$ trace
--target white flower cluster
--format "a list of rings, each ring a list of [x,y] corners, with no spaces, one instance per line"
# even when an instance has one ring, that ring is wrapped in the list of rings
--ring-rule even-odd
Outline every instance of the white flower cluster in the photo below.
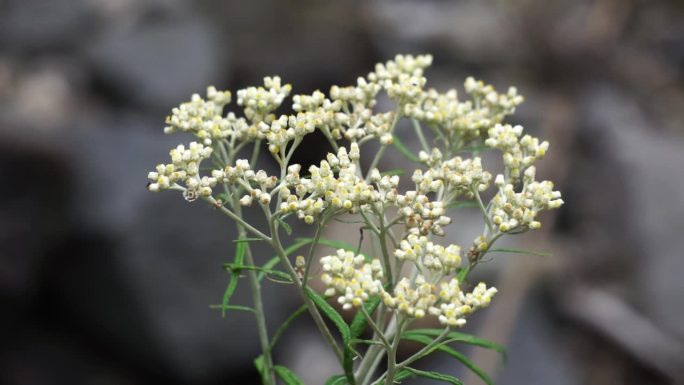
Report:
[[[503,161],[511,180],[515,182],[519,179],[522,173],[536,161],[544,156],[548,150],[549,144],[547,141],[541,142],[536,138],[526,135],[521,138],[523,127],[519,125],[514,126],[498,124],[488,130],[489,138],[485,139],[485,144],[490,147],[498,149],[503,152]]]
[[[391,291],[386,291],[382,284],[382,267],[378,259],[372,259],[370,263],[365,261],[363,256],[341,249],[334,255],[324,257],[320,260],[323,267],[322,281],[327,287],[325,294],[329,296],[339,295],[338,302],[346,309],[362,306],[372,295],[379,295],[385,305],[406,317],[420,319],[430,314],[436,317],[440,323],[450,326],[463,326],[467,315],[480,308],[487,306],[496,292],[495,288],[488,288],[482,283],[478,284],[471,293],[462,293],[458,280],[452,276],[461,263],[460,247],[456,245],[442,246],[434,243],[424,236],[409,235],[406,239],[402,240],[399,247],[394,253],[397,259],[413,262],[421,272],[412,280],[404,276]]]
[[[385,305],[397,311],[407,317],[420,319],[429,314],[436,317],[442,325],[459,327],[465,325],[466,321],[465,317],[475,311],[489,305],[493,296],[497,291],[495,287],[487,288],[484,283],[480,283],[469,293],[463,293],[456,278],[446,279],[436,284],[431,283],[424,276],[419,274],[413,283],[407,278],[402,278],[397,284],[392,295],[386,291],[382,291],[382,298]]]
[[[431,55],[420,55],[416,56],[406,55],[396,55],[394,59],[384,63],[377,64],[374,72],[369,73],[367,77],[369,81],[380,85],[387,93],[390,98],[400,105],[403,105],[414,102],[421,98],[423,93],[423,88],[426,83],[426,79],[423,75],[425,69],[431,65],[433,59]]]
[[[282,86],[280,76],[264,77],[264,87],[250,87],[237,91],[237,104],[243,107],[245,116],[248,119],[254,124],[261,122],[269,123],[276,118],[272,113],[280,106],[291,91],[292,87],[289,83]]]
[[[284,201],[280,207],[281,214],[296,212],[298,217],[308,223],[312,223],[317,216],[330,206],[336,210],[356,213],[360,206],[373,202],[377,202],[380,198],[378,191],[371,185],[365,182],[357,173],[357,163],[360,155],[358,143],[352,143],[348,153],[345,147],[340,147],[337,155],[329,153],[326,160],[322,160],[319,166],[312,165],[309,169],[310,176],[304,179],[299,176],[300,167],[290,167],[285,180],[286,184],[280,190],[280,195]]]
[[[161,164],[157,165],[156,170],[148,174],[149,183],[148,189],[154,192],[171,188],[177,186],[185,187],[184,192],[185,198],[189,201],[194,201],[198,196],[209,197],[212,193],[212,189],[219,180],[213,176],[200,176],[200,165],[202,161],[210,157],[212,153],[212,148],[196,142],[191,142],[188,148],[183,145],[179,145],[170,151],[172,164]]]
[[[425,267],[436,274],[447,275],[453,273],[461,264],[460,247],[454,244],[444,247],[429,241],[427,237],[410,234],[408,237],[400,242],[399,248],[394,251],[395,257],[401,260],[406,260],[411,261],[417,265],[422,272]]]
[[[370,296],[377,295],[382,291],[382,284],[383,270],[381,264],[377,259],[373,259],[370,263],[366,263],[362,255],[355,255],[353,252],[342,249],[338,249],[336,255],[325,256],[320,261],[323,268],[322,281],[327,287],[325,294],[327,296],[339,295],[338,302],[342,305],[344,309],[349,309],[353,306],[358,307],[368,300]]]
[[[560,192],[553,190],[553,183],[549,181],[538,182],[534,180],[536,168],[532,165],[524,172],[522,192],[516,192],[513,184],[506,183],[503,175],[498,175],[495,182],[500,190],[491,201],[491,220],[501,232],[514,232],[541,228],[541,223],[535,220],[539,211],[558,208],[563,204]]]
[[[425,194],[421,194],[415,191],[408,191],[404,194],[397,194],[395,202],[399,209],[399,213],[403,219],[410,234],[422,235],[433,234],[441,236],[445,234],[443,227],[451,223],[451,218],[445,215],[446,211],[445,204],[440,200],[432,201]]]
[[[224,117],[223,109],[231,100],[231,91],[219,91],[211,85],[207,90],[207,100],[202,99],[198,94],[193,94],[190,101],[182,104],[178,107],[172,109],[172,113],[166,119],[166,126],[163,131],[168,134],[179,131],[192,133],[202,140],[204,144],[208,146],[212,144],[212,140],[229,139],[234,135],[239,139],[243,140],[248,138],[249,126],[243,118],[237,118],[233,112]]]
[[[451,326],[459,327],[465,325],[466,321],[465,317],[476,310],[486,307],[490,304],[492,297],[497,293],[497,289],[493,287],[487,288],[484,283],[480,283],[469,293],[465,293],[460,289],[458,280],[453,278],[447,283],[441,283],[439,295],[441,302],[438,307],[434,306],[429,309],[430,314],[436,316],[441,324]]]
[[[251,169],[249,161],[245,159],[238,159],[234,166],[228,165],[222,170],[215,170],[211,173],[217,177],[220,181],[241,186],[247,194],[241,197],[239,201],[242,206],[251,206],[255,198],[261,205],[269,205],[271,198],[270,192],[276,185],[277,181],[277,177],[268,175],[264,170],[255,171]]]
[[[415,170],[412,179],[416,185],[419,192],[425,194],[438,191],[440,188],[445,187],[445,192],[451,200],[464,193],[468,198],[472,198],[473,192],[476,191],[480,192],[487,189],[491,180],[491,174],[483,169],[480,157],[475,157],[471,159],[463,159],[459,156],[446,161],[443,160],[441,151],[434,147],[430,155],[423,151],[419,152],[419,159],[424,163],[428,165],[429,169],[424,172],[419,169]]]
[[[464,84],[466,92],[471,99],[463,102],[459,101],[457,90],[451,89],[445,93],[441,93],[433,89],[426,91],[413,103],[407,104],[404,109],[405,115],[438,127],[442,128],[448,136],[461,141],[466,142],[482,137],[490,127],[503,121],[506,116],[514,113],[517,106],[523,102],[523,97],[519,95],[514,87],[509,88],[506,94],[498,94],[491,85],[486,85],[481,81],[476,81],[473,77],[468,77]]]
[[[409,235],[395,252],[397,258],[410,261],[429,270],[427,275],[419,274],[412,280],[406,277],[402,278],[391,291],[386,291],[382,284],[383,273],[381,264],[376,258],[367,263],[362,256],[340,248],[335,255],[324,256],[321,260],[323,268],[322,281],[327,287],[325,293],[328,297],[338,295],[338,302],[346,309],[362,306],[371,296],[379,295],[385,305],[406,317],[420,319],[429,314],[436,317],[441,324],[451,326],[463,326],[466,322],[465,317],[478,309],[488,306],[497,290],[493,288],[488,288],[481,282],[469,293],[463,292],[457,279],[451,275],[461,263],[460,248],[456,245],[451,245],[446,248],[428,241],[427,237]]]

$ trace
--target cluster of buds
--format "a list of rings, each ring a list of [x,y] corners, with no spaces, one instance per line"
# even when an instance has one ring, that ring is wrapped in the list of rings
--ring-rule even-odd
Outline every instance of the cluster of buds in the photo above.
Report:
[[[534,180],[535,176],[535,167],[531,166],[525,171],[523,188],[521,192],[516,192],[513,184],[505,182],[503,175],[498,175],[495,182],[500,191],[492,198],[490,214],[492,223],[497,226],[500,232],[514,232],[541,228],[541,223],[535,219],[539,211],[558,208],[563,204],[560,192],[553,190],[553,183],[549,181],[538,182]]]
[[[406,239],[401,241],[399,247],[394,251],[394,255],[397,259],[410,261],[416,264],[421,271],[425,268],[433,272],[438,276],[452,274],[461,264],[461,249],[458,245],[452,244],[446,247],[440,245],[428,240],[427,236],[420,236],[413,234],[409,234]]]
[[[448,282],[442,282],[439,294],[440,302],[438,306],[434,306],[429,309],[429,313],[437,318],[441,324],[453,327],[460,327],[465,325],[467,316],[476,310],[486,307],[490,304],[492,297],[497,293],[497,289],[493,287],[487,288],[484,283],[480,283],[469,293],[465,293],[460,289],[458,280],[453,278]]]
[[[503,121],[505,117],[514,113],[517,106],[523,102],[523,97],[518,94],[516,88],[512,87],[504,94],[497,93],[492,85],[487,85],[470,77],[465,80],[464,87],[471,100],[459,101],[457,90],[451,89],[444,94],[432,89],[423,92],[414,103],[406,104],[404,108],[405,115],[434,126],[441,127],[449,137],[466,142],[482,137],[490,127]]]
[[[322,267],[323,273],[321,277],[322,281],[327,287],[325,295],[329,297],[339,295],[338,301],[344,309],[361,306],[370,296],[377,295],[382,291],[382,284],[383,270],[379,260],[374,259],[368,264],[362,255],[355,255],[353,252],[342,249],[338,249],[336,255],[324,256],[320,261]]]
[[[367,260],[353,252],[342,250],[321,259],[326,296],[335,296],[344,309],[359,307],[373,295],[381,298],[385,306],[405,317],[418,318],[433,315],[443,325],[462,326],[470,313],[488,305],[497,290],[480,283],[470,292],[464,292],[455,276],[461,269],[461,248],[457,245],[442,246],[433,240],[433,236],[442,236],[451,220],[446,214],[447,205],[461,198],[477,198],[488,226],[467,254],[471,264],[484,254],[501,233],[517,233],[541,227],[536,218],[540,211],[559,207],[564,203],[550,181],[535,181],[535,162],[546,154],[548,143],[523,133],[523,127],[504,124],[504,120],[524,101],[514,87],[501,94],[492,86],[468,77],[464,84],[466,100],[461,101],[456,90],[441,92],[426,88],[425,69],[432,64],[432,55],[397,55],[394,59],[376,65],[374,70],[351,86],[332,86],[327,95],[320,91],[292,97],[292,114],[280,115],[276,113],[293,88],[276,76],[264,78],[264,85],[237,90],[237,104],[243,111],[240,117],[223,109],[231,100],[231,92],[209,87],[205,99],[196,94],[187,102],[174,109],[166,121],[165,133],[188,132],[199,138],[187,147],[181,145],[170,151],[171,163],[158,165],[148,176],[150,191],[170,189],[181,190],[188,201],[203,197],[212,202],[213,189],[219,184],[243,206],[261,205],[269,218],[291,214],[308,224],[342,213],[362,214],[368,226],[381,238],[385,232],[394,240],[392,225],[405,224],[406,230],[398,245],[387,240],[385,254],[416,266],[412,275],[383,283],[383,265],[376,259]],[[413,119],[420,134],[421,125],[432,128],[436,145],[443,144],[442,148],[429,148],[428,141],[420,135],[424,149],[417,155],[422,167],[411,174],[415,189],[399,192],[400,176],[382,175],[376,167],[363,173],[359,147],[374,139],[382,146],[392,145],[397,122],[402,116]],[[303,172],[301,165],[288,163],[304,135],[320,131],[336,151]],[[465,148],[476,152],[482,146],[502,151],[504,172],[494,180],[498,190],[489,204],[482,204],[479,193],[491,187],[492,175],[483,168],[481,157],[457,157]],[[256,159],[262,139],[280,165],[280,179],[262,170],[255,170],[246,159],[237,159],[247,144],[256,143],[252,157]],[[397,106],[391,111],[375,111],[379,91],[383,91]],[[214,170],[201,173],[200,163],[210,158],[216,161]],[[296,261],[297,273],[303,276],[307,262],[301,257]],[[397,217],[389,221],[385,216],[395,210]]]
[[[196,142],[191,142],[188,148],[183,145],[179,145],[170,151],[171,164],[161,164],[157,165],[156,170],[148,174],[148,189],[155,192],[176,187],[183,189],[186,200],[190,201],[194,201],[198,196],[207,197],[212,194],[212,189],[218,181],[214,176],[200,176],[200,165],[202,161],[210,157],[212,153],[212,148]]]
[[[445,234],[443,227],[451,223],[451,217],[445,216],[446,212],[445,205],[442,201],[431,201],[425,194],[421,194],[415,191],[408,191],[403,195],[397,193],[395,202],[399,209],[399,213],[403,218],[407,228],[411,234],[422,235],[434,234],[440,236]]]
[[[368,80],[379,85],[386,91],[389,98],[401,106],[409,104],[415,103],[423,97],[424,88],[427,79],[423,76],[425,68],[429,67],[432,63],[432,55],[426,55],[413,56],[409,55],[397,55],[394,59],[386,62],[377,64],[374,72],[369,73],[367,77]]]
[[[419,159],[430,167],[424,172],[419,169],[415,170],[412,179],[420,193],[426,194],[430,192],[435,192],[444,187],[446,193],[450,199],[455,199],[460,195],[465,194],[468,199],[472,198],[473,192],[480,192],[487,189],[491,180],[491,174],[483,170],[481,158],[477,157],[470,159],[463,159],[459,156],[446,161],[442,160],[442,154],[439,149],[434,148],[429,156],[424,150],[419,153]]]
[[[286,178],[287,187],[281,189],[281,196],[284,201],[279,208],[282,213],[296,212],[298,217],[308,223],[313,223],[315,217],[330,207],[335,211],[355,213],[361,206],[378,201],[380,197],[378,191],[357,174],[357,164],[360,155],[358,143],[351,143],[349,153],[345,147],[340,147],[337,155],[329,153],[326,160],[322,160],[319,166],[312,165],[309,169],[310,178],[300,178],[299,173],[299,168],[291,168]],[[293,188],[296,194],[290,193]]]
[[[503,161],[511,182],[516,183],[523,172],[535,162],[543,157],[547,151],[550,144],[546,141],[541,142],[536,138],[526,135],[521,138],[523,127],[519,125],[514,126],[498,124],[488,130],[489,137],[484,141],[487,146],[501,150],[503,154]]]
[[[388,308],[393,309],[405,317],[417,319],[423,318],[428,314],[436,317],[439,322],[445,326],[458,327],[465,325],[467,316],[477,310],[488,306],[493,296],[497,293],[497,289],[493,287],[487,288],[484,283],[480,283],[474,287],[472,291],[468,293],[462,291],[456,278],[445,279],[436,284],[427,279],[419,273],[413,282],[407,278],[402,278],[395,287],[392,293],[382,290],[381,297],[384,303]]]
[[[280,76],[264,77],[264,87],[250,87],[237,91],[237,105],[244,107],[244,116],[254,124],[261,122],[269,123],[276,118],[272,113],[282,104],[284,100],[290,93],[292,88],[290,84],[282,85]]]
[[[248,126],[244,118],[238,118],[231,112],[225,117],[223,113],[224,106],[231,101],[231,91],[219,91],[211,85],[207,90],[207,100],[202,99],[198,94],[193,94],[190,101],[182,104],[178,107],[172,109],[171,115],[167,116],[164,132],[168,134],[179,131],[192,133],[199,138],[208,146],[212,144],[212,140],[227,139],[233,136],[243,139],[247,137]]]

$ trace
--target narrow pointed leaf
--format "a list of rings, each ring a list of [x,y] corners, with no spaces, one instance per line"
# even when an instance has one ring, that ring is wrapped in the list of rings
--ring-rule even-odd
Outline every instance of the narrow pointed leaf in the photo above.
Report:
[[[239,238],[241,239],[236,239],[232,241],[233,243],[248,242],[252,242],[263,241],[263,239],[261,238]]]
[[[365,317],[361,311],[357,311],[357,312],[350,325],[351,338],[356,338],[361,335],[368,325],[368,323]],[[380,303],[380,296],[373,296],[363,305],[368,313],[368,314],[372,315]]]
[[[230,310],[243,311],[250,312],[254,313],[256,311],[252,308],[247,306],[235,305],[225,305],[225,306],[221,304],[222,305],[210,305],[210,309],[215,309]]]
[[[325,385],[348,385],[348,383],[345,375],[334,375],[326,380]]]
[[[506,350],[504,346],[498,344],[479,337],[474,336],[470,334],[452,331],[448,333],[446,337],[454,342],[458,342],[493,350],[501,354],[504,359],[506,359]],[[424,329],[412,329],[405,332],[402,336],[411,335],[423,335],[433,337],[440,336],[444,329],[434,329],[426,328]]]
[[[273,275],[281,278],[291,282],[291,277],[287,273],[277,270],[269,269],[258,266],[248,265],[237,265],[232,263],[224,264],[224,268],[232,272],[238,272],[244,270],[252,270],[261,272],[267,275]]]
[[[406,171],[403,169],[391,169],[393,170],[389,170],[381,172],[381,176],[392,176],[396,175],[400,176],[405,174]]]
[[[395,135],[393,138],[393,144],[398,151],[408,159],[413,162],[420,162],[419,158],[409,149],[405,146],[403,142],[399,139],[399,137]]]
[[[303,381],[288,368],[284,366],[280,365],[276,365],[274,368],[276,375],[281,378],[286,385],[304,385]]]
[[[285,249],[285,254],[288,256],[302,247],[312,242],[312,240],[302,239],[298,239],[291,245]],[[278,256],[274,256],[262,267],[269,269],[275,266],[280,262],[280,258]],[[266,274],[262,272],[257,274],[258,281],[262,281],[264,279]]]
[[[350,331],[349,327],[345,322],[341,315],[321,296],[319,294],[309,287],[306,287],[305,290],[307,295],[314,303],[335,325],[339,331],[345,344],[350,338]]]
[[[351,333],[349,327],[339,313],[321,296],[309,287],[306,287],[305,290],[307,295],[314,303],[335,325],[339,331],[342,337],[344,350],[343,351],[343,366],[347,380],[352,385],[354,385],[355,381],[353,374],[353,360],[356,354],[354,350],[350,347],[349,342],[351,338]]]
[[[531,255],[549,257],[549,256],[553,256],[553,254],[548,252],[540,252],[531,250],[514,248],[492,248],[487,251],[491,252],[510,253],[511,253]]]
[[[292,229],[290,225],[282,219],[280,218],[279,217],[278,221],[283,228],[287,234],[287,235],[291,235],[292,233]]]
[[[284,333],[297,318],[308,310],[306,305],[302,305],[285,320],[279,327],[273,335],[271,341],[269,350],[272,350],[280,338]]]
[[[226,306],[228,306],[229,302],[237,287],[240,272],[238,268],[230,271],[229,280],[228,284],[224,293],[222,300],[222,316],[225,317],[226,311]],[[234,265],[239,266],[244,264],[244,259],[247,248],[247,244],[244,242],[237,242],[235,249],[235,255],[233,263]]]
[[[456,202],[452,202],[447,205],[448,208],[475,208],[479,207],[478,203],[475,201],[454,201]]]
[[[486,372],[473,363],[472,361],[463,354],[450,347],[445,344],[440,344],[434,348],[451,356],[461,362],[479,377],[488,385],[493,385],[493,381]],[[416,334],[408,336],[404,334],[401,338],[421,343],[427,345],[433,342],[433,339],[427,336]],[[444,342],[448,344],[448,341]]]
[[[458,378],[446,374],[430,371],[424,371],[408,367],[402,370],[395,376],[396,381],[400,381],[410,377],[416,376],[445,382],[454,385],[464,385]]]

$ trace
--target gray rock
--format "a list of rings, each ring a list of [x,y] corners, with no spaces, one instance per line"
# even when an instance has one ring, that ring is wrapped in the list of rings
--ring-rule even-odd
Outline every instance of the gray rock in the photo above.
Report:
[[[644,116],[636,105],[617,91],[603,88],[589,100],[591,118],[611,135],[610,147],[605,150],[612,152],[627,175],[625,192],[628,202],[625,208],[629,213],[629,224],[639,246],[637,290],[641,293],[640,300],[642,308],[658,325],[684,339],[684,324],[680,321],[684,315],[684,308],[680,307],[684,284],[679,275],[684,267],[684,239],[681,235],[684,213],[684,151],[684,140],[669,133],[659,132]]]
[[[13,49],[25,51],[60,48],[77,46],[84,36],[88,36],[96,27],[93,11],[85,6],[86,1],[82,0],[9,0],[0,5],[0,43]]]
[[[214,84],[220,86],[229,72],[228,53],[225,47],[219,46],[211,25],[194,18],[142,23],[134,28],[111,29],[95,40],[88,50],[87,55],[101,81],[127,102],[148,107],[158,108],[165,111],[185,100],[194,92],[203,94],[207,85]]]
[[[176,192],[150,193],[145,188],[147,172],[157,163],[168,160],[168,149],[185,140],[182,136],[165,136],[161,133],[147,134],[151,130],[143,123],[118,122],[118,130],[111,129],[91,131],[77,129],[68,141],[71,152],[70,162],[75,170],[78,227],[86,233],[105,235],[105,243],[99,248],[94,246],[81,253],[81,268],[63,278],[59,286],[71,307],[82,315],[89,327],[119,350],[138,357],[150,366],[160,366],[176,377],[191,381],[199,381],[214,377],[227,370],[252,370],[251,360],[260,352],[253,315],[247,313],[230,312],[224,320],[219,311],[210,309],[208,305],[220,303],[228,278],[221,265],[232,259],[234,247],[234,227],[229,219],[200,201],[188,203]],[[269,310],[269,324],[273,328],[289,314],[295,292],[285,291],[275,283],[265,282],[265,305]],[[251,305],[247,284],[243,279],[232,302],[238,304]],[[257,260],[262,263],[274,253],[260,245],[254,250]]]

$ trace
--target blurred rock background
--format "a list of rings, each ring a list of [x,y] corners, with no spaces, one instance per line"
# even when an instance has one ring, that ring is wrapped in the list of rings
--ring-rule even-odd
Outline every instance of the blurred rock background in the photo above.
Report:
[[[684,384],[684,236],[684,4],[678,1],[627,0],[355,1],[273,0],[258,1],[182,0],[0,0],[0,175],[3,185],[0,213],[0,384],[28,384],[257,384],[251,360],[257,354],[256,333],[250,314],[232,313],[225,319],[208,305],[220,302],[227,278],[220,265],[231,256],[233,228],[223,217],[197,203],[189,205],[176,194],[151,195],[145,191],[146,174],[181,138],[162,135],[163,119],[170,109],[210,84],[232,89],[259,83],[264,75],[279,74],[300,94],[347,83],[397,53],[433,53],[436,62],[428,74],[430,85],[442,89],[459,86],[470,73],[502,88],[515,84],[528,99],[513,120],[552,142],[552,151],[542,165],[541,176],[557,181],[567,205],[547,220],[544,231],[526,238],[520,246],[554,252],[551,258],[505,255],[484,269],[483,278],[496,281],[501,293],[494,306],[469,323],[471,331],[509,345],[510,360],[505,367],[486,353],[471,351],[474,361],[494,372],[498,384]],[[275,356],[315,385],[335,367],[305,319],[284,338]],[[297,306],[297,297],[275,284],[265,287],[270,326],[274,328]],[[424,366],[460,374],[468,385],[479,383],[451,360],[437,357]],[[314,135],[298,161],[309,164],[327,152]],[[239,300],[247,301],[247,293],[238,290]]]

